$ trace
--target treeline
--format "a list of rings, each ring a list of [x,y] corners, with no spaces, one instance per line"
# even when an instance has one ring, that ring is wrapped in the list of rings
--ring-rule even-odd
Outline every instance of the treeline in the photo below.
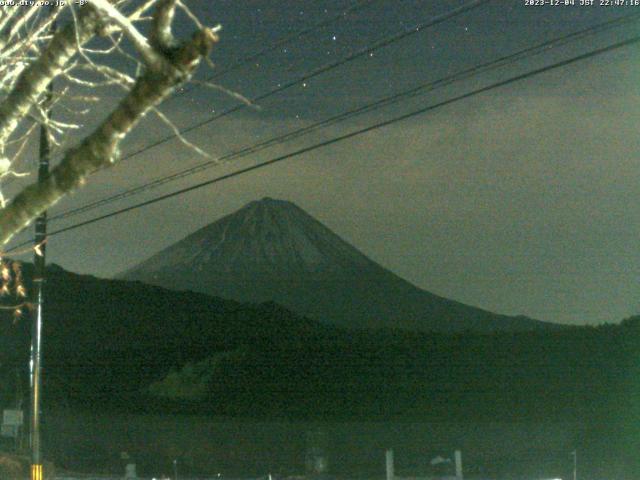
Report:
[[[528,420],[539,419],[612,421],[631,412],[640,391],[640,318],[634,318],[617,325],[572,328],[548,333],[434,335],[403,332],[344,332],[340,335],[275,340],[268,339],[213,355],[202,361],[190,361],[180,369],[173,369],[163,381],[154,383],[148,391],[160,399],[172,399],[175,404],[200,403],[204,409],[220,414],[243,415],[278,415],[296,417],[429,418],[505,420]]]
[[[113,281],[72,274],[54,266],[49,271],[44,335],[45,395],[59,403],[122,409],[152,408],[169,411],[180,410],[248,416],[367,418],[424,418],[525,419],[550,418],[613,421],[637,412],[640,384],[640,317],[631,318],[619,324],[533,332],[482,334],[431,334],[392,330],[358,331],[331,327],[298,316],[274,304],[243,304],[189,292],[174,292],[136,282]],[[7,311],[0,324],[0,392],[4,405],[15,399],[17,371],[25,381],[28,355],[28,319],[14,320]]]

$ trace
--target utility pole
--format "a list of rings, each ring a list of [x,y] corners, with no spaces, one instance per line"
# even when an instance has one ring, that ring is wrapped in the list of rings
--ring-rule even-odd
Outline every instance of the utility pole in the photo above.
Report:
[[[46,251],[47,215],[45,211],[36,219],[34,243],[38,251],[34,256],[33,292],[35,310],[32,315],[31,336],[30,382],[31,390],[30,431],[31,465],[31,480],[43,480],[40,435],[41,411],[41,395],[42,381],[41,377],[43,308],[44,304],[44,291],[46,260],[45,255]],[[43,124],[40,128],[40,151],[38,175],[38,181],[42,182],[48,177],[49,168],[50,144],[49,146],[47,127]]]
[[[455,450],[454,454],[455,464],[455,475],[457,479],[458,480],[463,480],[462,456],[461,450]]]
[[[395,478],[394,463],[394,453],[393,449],[390,449],[386,450],[386,480],[394,480]]]
[[[571,454],[573,458],[573,480],[577,480],[577,450],[574,450]]]
[[[32,314],[31,333],[30,368],[30,385],[31,389],[30,418],[31,479],[32,480],[43,480],[43,473],[40,430],[41,416],[42,381],[41,377],[42,345],[42,334],[46,256],[47,216],[46,210],[36,219],[34,244],[35,252],[34,256],[33,295],[35,308]],[[40,125],[39,152],[38,182],[42,183],[49,177],[50,153],[49,130],[46,120]],[[51,104],[53,97],[53,84],[49,83],[44,101],[44,109],[48,119],[51,118]],[[55,33],[55,21],[51,24],[50,31]],[[51,11],[54,12],[54,6]]]

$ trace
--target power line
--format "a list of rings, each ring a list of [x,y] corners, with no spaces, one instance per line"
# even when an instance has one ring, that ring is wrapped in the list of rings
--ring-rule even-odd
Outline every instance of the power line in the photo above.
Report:
[[[407,37],[418,33],[426,29],[447,21],[491,1],[492,0],[473,0],[468,3],[437,16],[426,22],[420,23],[409,29],[404,30],[382,39],[370,46],[366,46],[333,63],[326,64],[311,71],[294,80],[283,84],[265,93],[251,99],[250,103],[256,103],[307,81],[319,75],[323,74],[375,51],[393,44]],[[120,159],[120,163],[201,127],[240,110],[247,106],[243,104],[239,104],[197,123],[162,138],[124,156]]]
[[[304,36],[314,31],[325,27],[333,23],[344,19],[350,14],[360,10],[380,0],[362,0],[340,12],[339,14],[279,39],[270,45],[255,53],[237,60],[231,65],[217,72],[205,79],[205,83],[215,80],[241,67],[254,61],[264,55],[278,48]],[[193,85],[175,93],[164,102],[171,101],[198,88],[200,85]],[[149,146],[150,149],[177,137],[175,134],[168,137],[164,138]],[[220,113],[216,118],[220,118],[234,112],[243,107],[242,105]],[[146,147],[139,151],[135,151],[123,157],[121,161],[126,160],[149,149]],[[266,97],[253,99],[252,102],[258,101]],[[183,130],[180,134],[189,132]],[[298,82],[305,80],[298,80]]]
[[[504,86],[584,60],[625,47],[640,43],[640,35],[632,38],[564,60],[500,81],[491,84],[451,98],[447,100],[431,105],[413,111],[328,140],[279,156],[267,161],[181,189],[164,195],[81,222],[50,232],[49,237],[69,231],[146,206],[199,189],[203,187],[235,177],[330,145],[415,117],[436,109]],[[9,253],[29,242],[25,242],[11,249]]]
[[[372,46],[364,48],[336,62],[317,68],[297,79],[259,96],[253,99],[252,102],[260,101],[319,75],[400,40],[430,27],[446,21],[480,6],[491,0],[474,0],[436,17],[429,21],[417,25],[407,30],[402,31],[379,41]],[[122,157],[120,163],[178,137],[244,108],[244,105],[238,105],[191,126],[181,130],[176,134],[172,134],[141,148]],[[67,217],[80,212],[72,211],[63,212],[52,218],[52,220]],[[94,207],[93,203],[89,208],[81,207],[82,212]],[[233,158],[238,154],[231,154]],[[193,168],[203,168],[199,166]]]
[[[410,29],[406,29],[384,38],[373,45],[361,49],[336,62],[330,63],[313,70],[294,80],[252,99],[252,103],[258,102],[331,70],[377,50],[385,47],[428,28],[449,20],[489,2],[491,0],[473,0],[459,7],[455,8],[428,21],[418,24]],[[245,107],[245,105],[241,104],[219,113],[197,123],[162,138],[124,156],[120,159],[119,164],[131,158],[154,148],[233,113]],[[71,211],[66,211],[52,218],[58,219],[71,215]]]
[[[51,218],[52,222],[77,215],[131,196],[139,194],[170,182],[182,178],[198,173],[223,162],[247,156],[271,146],[278,145],[313,131],[398,102],[442,87],[450,84],[521,60],[540,53],[551,47],[557,47],[565,44],[636,20],[640,17],[638,13],[598,24],[539,44],[502,57],[480,65],[469,68],[433,82],[428,82],[349,111],[339,114],[305,127],[300,128],[247,147],[226,154],[216,159],[207,161],[180,171],[159,178],[143,184],[82,206],[67,210]]]

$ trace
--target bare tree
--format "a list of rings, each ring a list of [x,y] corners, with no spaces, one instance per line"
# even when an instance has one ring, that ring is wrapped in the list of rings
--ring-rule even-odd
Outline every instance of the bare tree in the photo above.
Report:
[[[35,1],[8,0],[0,9],[0,190],[9,178],[29,173],[20,170],[20,159],[34,130],[44,123],[48,129],[50,142],[57,147],[61,158],[45,182],[33,182],[9,200],[0,194],[0,245],[4,245],[16,234],[40,214],[83,183],[90,174],[117,163],[120,143],[149,111],[155,111],[163,121],[169,121],[155,108],[179,86],[190,79],[198,66],[209,54],[217,39],[217,28],[204,27],[180,0],[85,0],[82,6],[70,0],[50,9]],[[63,140],[71,131],[79,129],[81,120],[65,120],[85,115],[99,103],[95,92],[101,87],[122,90],[122,98],[105,119],[72,146],[67,146]],[[178,13],[189,19],[194,27],[193,35],[184,41],[174,38],[172,26]],[[62,119],[52,119],[47,113],[51,104],[70,113]],[[60,86],[52,97],[49,93],[48,86],[55,80]],[[54,32],[50,27],[54,21],[59,26]]]

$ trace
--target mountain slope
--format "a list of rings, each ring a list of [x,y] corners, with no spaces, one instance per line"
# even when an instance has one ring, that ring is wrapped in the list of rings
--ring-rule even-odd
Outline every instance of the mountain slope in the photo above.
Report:
[[[88,404],[114,401],[138,393],[142,386],[165,375],[171,367],[210,356],[218,352],[247,347],[261,342],[284,341],[296,342],[301,338],[317,339],[337,335],[329,327],[296,315],[274,304],[253,305],[220,299],[193,292],[178,292],[136,282],[109,280],[71,273],[53,265],[48,268],[44,310],[43,353],[46,360],[45,389],[48,394],[70,401],[80,399]],[[11,311],[0,310],[0,407],[15,396],[15,368],[28,363],[30,317],[25,315],[14,321]],[[32,266],[25,263],[24,268],[27,290],[31,291]]]
[[[346,327],[367,328],[398,328],[428,331],[454,332],[469,330],[485,332],[500,330],[527,330],[545,328],[553,325],[526,318],[499,315],[438,296],[418,288],[377,264],[294,204],[286,201],[265,198],[250,203],[241,209],[197,231],[119,276],[124,279],[141,281],[169,288],[191,290],[240,301],[274,301],[300,314]]]

